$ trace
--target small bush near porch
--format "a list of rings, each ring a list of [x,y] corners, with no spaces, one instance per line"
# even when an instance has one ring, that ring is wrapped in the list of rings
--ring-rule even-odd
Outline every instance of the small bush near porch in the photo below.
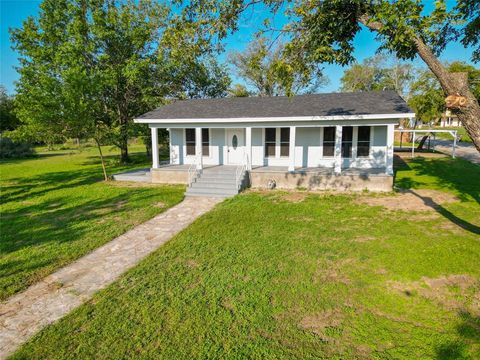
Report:
[[[26,160],[5,160],[0,162],[1,177],[0,270],[0,300],[5,298],[29,286],[64,265],[82,256],[182,200],[184,190],[184,186],[145,186],[101,181],[103,177],[96,148],[86,148],[80,152],[74,149],[57,151],[44,152],[40,148],[38,157]],[[150,167],[150,159],[143,153],[138,152],[141,147],[131,147],[133,162],[128,168]],[[105,147],[109,174],[127,168],[117,165],[117,153],[111,147]]]
[[[115,283],[61,321],[43,331],[17,353],[15,358],[163,358],[167,359],[198,358],[441,358],[475,358],[480,352],[480,198],[479,189],[480,168],[465,161],[445,158],[417,159],[398,163],[397,184],[414,191],[404,195],[419,199],[414,208],[399,201],[401,195],[334,195],[299,192],[248,192],[226,201],[204,216]],[[402,206],[403,210],[395,210],[387,206],[394,201]]]

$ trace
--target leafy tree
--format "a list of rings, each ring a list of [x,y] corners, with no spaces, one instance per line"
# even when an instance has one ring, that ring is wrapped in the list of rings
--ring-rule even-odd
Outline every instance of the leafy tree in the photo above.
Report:
[[[446,0],[437,0],[432,11],[425,11],[423,3],[419,0],[327,0],[312,1],[302,0],[292,2],[284,0],[262,0],[263,5],[270,8],[273,13],[281,11],[285,13],[288,21],[281,29],[272,29],[267,20],[267,30],[275,30],[288,35],[288,40],[282,53],[282,60],[288,63],[292,70],[284,73],[284,84],[293,84],[294,68],[304,69],[323,62],[347,65],[353,62],[354,38],[363,26],[376,34],[377,39],[381,44],[381,49],[393,52],[402,60],[412,60],[418,55],[440,82],[444,95],[459,95],[467,98],[467,103],[457,110],[457,115],[463,124],[476,147],[480,152],[480,105],[466,82],[463,74],[449,72],[438,59],[439,55],[451,41],[460,40],[464,46],[474,46],[473,61],[480,61],[480,3],[476,0],[459,0],[453,9],[447,10]],[[225,37],[230,30],[237,30],[242,13],[260,2],[256,0],[191,0],[184,10],[191,20],[200,23],[209,23],[216,31],[216,35],[221,38]]]
[[[235,84],[234,86],[230,88],[228,92],[230,97],[247,97],[251,96],[250,92],[248,90],[244,85],[240,84]]]
[[[421,120],[429,122],[438,120],[446,110],[442,88],[439,82],[432,72],[428,69],[424,69],[419,74],[416,80],[412,85],[411,90],[411,97],[408,102],[410,106],[414,109],[417,115]],[[468,77],[471,90],[478,101],[480,98],[480,70],[469,64],[457,61],[452,63],[444,65],[449,72],[464,72],[468,73]]]
[[[3,133],[5,131],[11,131],[17,128],[20,124],[20,123],[14,111],[14,98],[8,95],[5,87],[0,84],[0,133]]]
[[[285,82],[285,72],[291,69],[281,59],[281,55],[284,49],[282,45],[277,46],[274,50],[271,49],[265,38],[261,38],[249,44],[248,48],[243,52],[232,52],[229,57],[230,62],[233,64],[238,76],[242,78],[256,90],[256,95],[261,96],[273,96],[284,95],[289,92],[294,94],[303,93],[312,93],[327,82],[327,78],[323,76],[319,67],[304,69],[291,74],[291,81]]]
[[[435,121],[441,116],[445,109],[444,96],[437,80],[431,71],[427,69],[421,71],[417,79],[412,85],[412,93],[408,103],[415,111],[417,118],[425,122]]]
[[[395,57],[393,61],[389,61],[388,57],[384,54],[380,54],[370,58],[365,59],[362,64],[355,63],[349,69],[345,70],[344,74],[341,79],[342,87],[342,91],[360,91],[383,90],[394,90],[400,95],[404,97],[408,97],[410,84],[414,77],[414,67],[410,64],[402,63]]]
[[[21,56],[19,69],[20,79],[17,87],[19,116],[38,135],[48,141],[70,137],[94,137],[100,152],[102,143],[112,143],[120,148],[122,162],[128,161],[128,137],[138,132],[131,121],[134,117],[163,103],[165,98],[177,97],[210,96],[226,93],[228,86],[221,68],[212,60],[205,61],[210,54],[210,44],[197,37],[194,24],[188,24],[168,6],[149,0],[46,0],[41,3],[39,18],[28,18],[21,28],[12,30],[12,39]]]

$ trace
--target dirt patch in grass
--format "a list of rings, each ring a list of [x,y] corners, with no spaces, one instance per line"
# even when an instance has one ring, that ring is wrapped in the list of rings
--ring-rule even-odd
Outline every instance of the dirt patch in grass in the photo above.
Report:
[[[435,153],[431,152],[419,152],[415,149],[415,156],[417,157],[430,158],[443,158],[448,156],[444,154],[436,152]],[[412,159],[411,155],[411,151],[407,151],[401,151],[395,152],[395,154],[394,155],[399,157],[399,158],[407,160],[411,160]]]
[[[304,192],[287,192],[289,193],[284,193],[277,197],[278,200],[283,201],[294,203],[298,203],[304,201],[305,199],[308,195],[308,193]]]
[[[375,240],[376,240],[376,238],[372,236],[360,236],[355,238],[354,237],[354,242],[362,243],[369,242]]]
[[[187,260],[186,263],[187,267],[192,269],[200,267],[199,266],[198,262],[194,261],[196,260],[191,259]]]
[[[321,283],[330,282],[348,284],[350,283],[350,280],[346,274],[341,270],[351,266],[355,259],[347,259],[349,258],[335,261],[329,261],[325,264],[324,262],[320,262],[318,267],[314,275],[313,282],[323,282]]]
[[[128,203],[127,200],[121,200],[115,203],[115,207],[116,209],[120,209],[122,208]]]
[[[154,207],[160,208],[164,208],[168,205],[166,203],[162,202],[156,202],[158,203],[154,204]]]
[[[286,220],[297,222],[312,222],[316,220],[315,218],[307,216],[294,216],[286,218]]]
[[[326,328],[338,327],[343,322],[344,316],[341,310],[337,309],[330,309],[316,314],[306,316],[301,320],[300,325],[302,329],[310,331],[320,336],[323,340],[328,340],[329,338],[325,333]]]
[[[417,190],[403,190],[393,196],[381,196],[361,197],[357,200],[359,203],[371,206],[382,206],[391,210],[416,211],[433,211],[438,208],[439,205],[459,201],[457,197],[452,194],[436,190],[422,189]]]
[[[396,282],[390,282],[389,286],[396,291],[400,292],[406,296],[412,297],[417,295],[434,302],[446,309],[471,313],[475,316],[480,316],[480,308],[478,305],[480,298],[480,281],[469,275],[461,274],[463,275],[451,275],[434,278],[423,277],[418,281],[408,283]]]

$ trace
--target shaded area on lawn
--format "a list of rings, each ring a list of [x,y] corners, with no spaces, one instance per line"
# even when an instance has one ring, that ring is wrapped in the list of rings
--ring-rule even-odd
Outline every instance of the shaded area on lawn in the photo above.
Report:
[[[397,156],[395,157],[396,171],[395,186],[405,189],[414,189],[427,186],[441,190],[447,190],[453,192],[460,200],[465,201],[473,200],[480,204],[480,166],[471,163],[462,159],[453,159],[448,157],[432,158],[417,157],[406,161]],[[414,191],[409,191],[423,200],[425,204],[431,207],[440,214],[455,224],[475,234],[480,234],[480,226],[459,216],[447,208],[437,203],[431,198],[427,197],[423,197]],[[470,219],[479,221],[480,215],[477,210]]]
[[[397,156],[395,158],[396,169],[395,186],[406,189],[424,187],[430,187],[435,189],[452,191],[462,200],[474,199],[478,203],[480,203],[480,166],[471,163],[462,159],[453,159],[449,157],[432,158],[416,157],[406,161]]]
[[[446,218],[421,212],[398,211],[362,204],[357,200],[371,194],[335,195],[273,191],[257,192],[251,191],[225,201],[193,224],[107,289],[98,293],[91,301],[54,325],[47,328],[19,350],[14,358],[91,358],[105,359],[127,357],[160,358],[291,358],[303,359],[324,358],[473,358],[480,351],[480,335],[476,302],[480,297],[480,243],[478,235],[450,223]],[[442,205],[456,216],[473,223],[480,204],[468,193],[460,201]],[[412,169],[398,170],[397,179],[407,178],[419,188],[439,188],[444,181],[432,175],[417,175]],[[448,189],[459,196],[461,187],[452,180]],[[477,169],[464,166],[461,175],[475,174]],[[424,163],[419,162],[416,171],[420,172]]]
[[[7,297],[39,280],[61,266],[70,262],[177,203],[183,198],[184,187],[178,186],[159,187],[155,186],[125,186],[101,181],[102,177],[100,165],[93,149],[88,149],[80,153],[68,151],[50,156],[40,156],[33,159],[1,162],[2,169],[0,267],[0,299]],[[110,171],[117,171],[127,168],[116,164],[117,155],[106,153]],[[132,155],[132,164],[127,167],[145,166],[147,159],[145,154]]]

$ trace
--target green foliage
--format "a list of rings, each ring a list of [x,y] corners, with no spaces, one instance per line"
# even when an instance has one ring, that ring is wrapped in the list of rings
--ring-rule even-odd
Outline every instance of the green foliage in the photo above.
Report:
[[[11,131],[16,129],[20,124],[20,122],[17,117],[14,110],[14,98],[7,95],[5,87],[0,85],[0,133],[3,133],[5,131]]]
[[[477,0],[458,0],[457,3],[456,9],[458,12],[459,16],[464,22],[464,31],[461,35],[461,40],[465,47],[471,45],[474,49],[472,56],[472,60],[476,62],[480,61],[480,2]]]
[[[234,97],[247,97],[251,96],[251,94],[245,86],[241,84],[235,84],[234,86],[229,89],[229,96]]]
[[[411,96],[407,102],[415,111],[419,119],[427,122],[434,121],[441,117],[445,110],[445,97],[441,87],[437,79],[430,70],[426,69],[420,71],[415,82],[411,85]],[[449,72],[467,72],[470,89],[479,101],[480,99],[480,70],[469,64],[457,61],[445,65]]]
[[[478,182],[480,168],[465,161],[444,159],[414,159],[397,170],[397,185],[451,192],[462,197],[463,201],[443,204],[432,212],[391,210],[363,204],[360,200],[379,196],[374,194],[341,195],[280,192],[250,192],[225,201],[184,230],[112,285],[96,294],[92,300],[62,319],[48,327],[18,351],[12,359],[146,358],[171,359],[406,359],[463,358],[476,358],[480,347],[479,324],[475,309],[478,292],[480,245],[476,231],[480,228]],[[437,285],[451,275],[472,280],[475,285],[462,288]],[[422,285],[421,291],[408,291],[415,284]],[[457,225],[461,220],[470,224],[470,228]],[[435,285],[430,287],[423,281],[431,278]]]
[[[208,97],[225,95],[230,82],[224,70],[209,58],[210,45],[198,38],[195,24],[188,25],[180,21],[173,8],[151,0],[46,0],[41,4],[38,19],[28,18],[21,28],[12,30],[12,39],[21,56],[20,79],[17,87],[19,118],[45,141],[64,140],[69,137],[93,137],[100,142],[113,143],[121,149],[122,160],[126,161],[128,157],[127,139],[142,130],[132,127],[132,118],[162,104],[167,97]]]
[[[401,63],[395,57],[392,62],[385,53],[364,60],[363,64],[353,64],[349,69],[345,70],[344,74],[341,79],[342,87],[342,91],[360,91],[383,90],[393,90],[405,97],[408,97],[411,83],[414,78],[414,69],[411,64]]]
[[[7,137],[1,136],[0,139],[0,159],[15,158],[20,158],[31,157],[35,155],[35,152],[31,144],[23,142],[15,142],[11,140],[11,139]]]
[[[445,110],[444,96],[439,84],[438,81],[430,70],[426,69],[420,71],[416,81],[412,85],[411,89],[412,93],[408,103],[412,107],[416,114],[417,118],[425,122],[435,121],[442,116],[442,114]]]
[[[273,96],[284,95],[288,93],[294,94],[315,92],[318,88],[325,84],[328,80],[322,73],[320,67],[310,68],[296,68],[291,65],[288,60],[282,57],[284,50],[284,46],[280,44],[272,50],[266,38],[258,38],[253,41],[244,52],[231,52],[229,59],[238,76],[255,89],[255,95],[262,96]]]
[[[283,81],[286,86],[293,85],[293,75],[326,62],[347,65],[353,63],[354,39],[362,28],[362,23],[374,24],[375,30],[382,49],[395,53],[400,60],[412,59],[419,54],[414,41],[417,37],[422,39],[438,56],[449,42],[462,38],[464,45],[476,46],[472,60],[479,60],[479,16],[480,6],[478,0],[462,0],[457,2],[457,6],[448,10],[445,0],[435,1],[433,11],[426,12],[424,2],[417,0],[399,0],[395,1],[381,0],[366,1],[362,0],[328,0],[314,1],[302,0],[293,2],[282,0],[263,0],[263,10],[270,9],[273,18],[277,16],[288,19],[282,28],[271,28],[272,21],[266,21],[262,30],[283,35],[286,41],[282,56],[283,61],[290,65],[290,71],[283,72]],[[254,7],[259,1],[191,0],[183,11],[193,20],[203,24],[208,23],[214,28],[219,38],[223,38],[228,34],[228,30],[237,30],[243,14]]]
[[[0,280],[0,299],[4,299],[38,281],[59,268],[73,261],[181,201],[184,190],[183,186],[152,186],[125,184],[114,182],[102,182],[99,173],[100,165],[95,148],[85,148],[80,152],[76,150],[57,151],[45,153],[44,149],[38,149],[38,155],[35,159],[21,160],[3,160],[0,164],[1,168],[0,235],[0,266],[2,273]],[[104,147],[108,171],[112,173],[136,167],[149,167],[144,153],[139,153],[139,147],[133,148],[132,163],[128,168],[118,165],[118,149]]]

